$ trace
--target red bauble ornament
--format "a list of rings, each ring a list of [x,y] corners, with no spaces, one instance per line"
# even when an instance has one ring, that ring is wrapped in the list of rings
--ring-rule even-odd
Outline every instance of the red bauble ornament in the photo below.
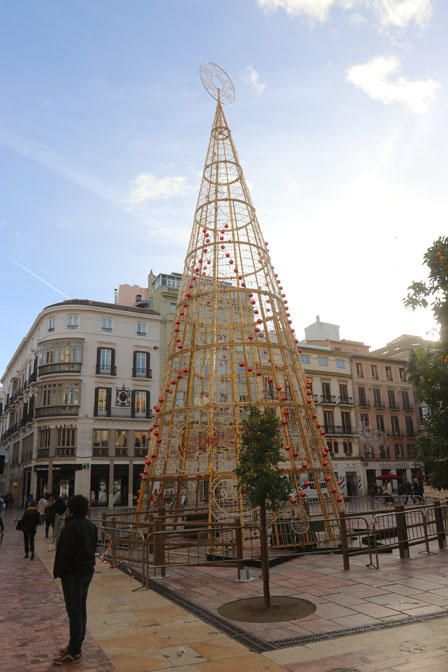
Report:
[[[324,479],[326,482],[330,482],[331,478],[329,475],[326,475]]]
[[[300,497],[304,498],[305,496],[306,498],[306,493],[304,491],[300,491]]]
[[[155,412],[159,412],[160,410],[159,406],[154,406],[154,410]]]

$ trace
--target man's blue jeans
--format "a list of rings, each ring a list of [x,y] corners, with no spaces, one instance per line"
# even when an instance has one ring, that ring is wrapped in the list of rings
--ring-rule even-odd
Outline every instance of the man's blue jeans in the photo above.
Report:
[[[70,637],[68,648],[68,652],[72,655],[80,654],[83,641],[86,633],[87,617],[86,603],[88,590],[93,574],[91,573],[83,576],[67,575],[63,576],[61,580],[66,608],[69,619]]]

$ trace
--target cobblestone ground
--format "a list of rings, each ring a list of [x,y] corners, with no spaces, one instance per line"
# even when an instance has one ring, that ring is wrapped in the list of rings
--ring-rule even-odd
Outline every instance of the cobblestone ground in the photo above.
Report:
[[[68,621],[62,596],[55,581],[51,577],[45,567],[37,557],[32,561],[24,559],[23,540],[22,533],[15,530],[14,520],[16,513],[9,513],[3,516],[6,530],[0,552],[0,672],[48,672],[62,668],[53,666],[52,659],[59,649],[67,644],[68,636]],[[74,668],[80,671],[101,672],[115,672],[115,669],[108,660],[100,647],[92,637],[88,634],[83,649],[83,662]],[[43,529],[38,529],[37,536],[43,536]]]

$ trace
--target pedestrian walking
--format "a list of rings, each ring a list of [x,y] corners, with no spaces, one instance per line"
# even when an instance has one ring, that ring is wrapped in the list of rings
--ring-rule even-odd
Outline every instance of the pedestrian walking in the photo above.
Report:
[[[34,559],[34,538],[36,533],[36,529],[40,521],[38,510],[36,502],[32,500],[27,507],[21,519],[21,528],[24,536],[25,558]]]
[[[66,511],[67,507],[65,503],[63,498],[60,496],[56,498],[54,506],[54,525],[53,532],[54,540],[57,541],[60,533],[63,522],[63,517]]]
[[[48,502],[48,501],[44,495],[42,495],[39,500],[38,503],[38,510],[40,518],[40,524],[43,525],[45,518],[45,508]]]
[[[44,509],[45,531],[45,536],[47,539],[49,535],[49,531],[50,525],[53,529],[53,536],[54,534],[54,527],[55,513],[54,508],[55,502],[52,496],[50,495],[47,501],[47,503]]]
[[[87,518],[88,508],[88,500],[81,495],[76,495],[69,500],[67,517],[57,542],[53,573],[54,578],[61,578],[64,599],[69,620],[69,642],[68,646],[60,650],[58,656],[53,659],[55,666],[80,663],[82,645],[86,634],[87,616],[87,609],[86,604],[88,591],[94,570],[97,541],[97,527]]]

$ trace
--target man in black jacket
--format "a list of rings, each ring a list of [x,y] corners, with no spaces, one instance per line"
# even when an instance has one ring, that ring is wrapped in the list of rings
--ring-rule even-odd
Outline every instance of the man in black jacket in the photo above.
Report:
[[[95,525],[86,518],[88,511],[88,500],[81,495],[76,495],[69,500],[68,506],[69,514],[61,531],[57,544],[53,572],[54,578],[61,578],[65,604],[69,619],[70,633],[70,638],[68,646],[60,651],[60,655],[54,659],[54,665],[63,665],[80,662],[82,644],[85,637],[87,620],[86,603],[88,589],[93,575],[97,540],[97,530]]]

